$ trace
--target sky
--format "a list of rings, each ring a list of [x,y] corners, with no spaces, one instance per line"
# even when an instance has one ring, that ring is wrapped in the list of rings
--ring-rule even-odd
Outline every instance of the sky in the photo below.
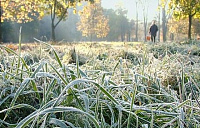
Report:
[[[135,10],[136,6],[135,1],[139,2],[138,1],[140,0],[102,0],[102,7],[107,8],[105,9],[109,9],[111,8],[115,10],[117,8],[116,5],[123,5],[121,6],[128,10],[127,18],[128,17],[130,19],[136,19],[136,8]],[[148,13],[147,18],[148,16],[148,21],[156,20],[155,16],[156,18],[158,15],[158,0],[141,0],[143,1],[147,1],[146,4],[147,2],[146,6],[148,7]],[[139,10],[138,9],[139,15],[138,17],[142,22],[143,18],[143,10],[142,8],[146,5],[142,4],[144,5],[139,4],[141,5],[138,4]]]

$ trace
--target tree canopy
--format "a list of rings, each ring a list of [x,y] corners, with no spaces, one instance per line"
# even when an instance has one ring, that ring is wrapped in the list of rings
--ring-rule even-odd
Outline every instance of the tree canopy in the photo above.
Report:
[[[51,25],[52,31],[52,40],[55,41],[55,29],[60,22],[60,21],[65,19],[67,17],[68,11],[66,11],[70,8],[74,8],[72,9],[76,10],[76,6],[78,5],[80,6],[82,1],[85,1],[94,2],[94,0],[14,0],[16,1],[10,0],[5,0],[3,1],[2,2],[2,6],[3,12],[2,17],[2,21],[8,20],[13,21],[15,21],[19,23],[29,22],[33,20],[33,16],[37,17],[39,19],[43,18],[46,15],[51,15],[51,19],[52,23]]]
[[[83,36],[89,37],[90,35],[91,41],[94,34],[97,38],[99,38],[106,37],[109,31],[108,20],[103,14],[103,8],[101,6],[101,1],[97,0],[95,0],[95,4],[89,4],[82,9],[84,10],[80,12],[80,22],[78,23],[78,27],[77,27],[79,31],[81,31]]]
[[[173,14],[174,17],[178,20],[186,18],[188,18],[189,22],[188,35],[188,39],[191,39],[191,30],[192,22],[192,18],[200,18],[200,1],[198,0],[170,0],[169,5],[170,9],[174,9]]]
[[[41,1],[37,0],[9,0],[5,0],[1,2],[2,10],[3,10],[2,17],[1,16],[3,23],[6,20],[15,21],[19,23],[25,22],[29,22],[33,20],[32,16],[36,16],[36,15],[41,18],[42,16],[41,9],[39,5],[40,5]]]

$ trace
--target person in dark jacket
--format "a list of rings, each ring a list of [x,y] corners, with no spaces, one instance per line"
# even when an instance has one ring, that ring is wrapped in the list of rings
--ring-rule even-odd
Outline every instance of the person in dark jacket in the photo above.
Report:
[[[155,40],[158,29],[157,24],[156,26],[155,21],[153,21],[151,26],[149,30],[150,36],[151,34],[151,41],[155,43]]]

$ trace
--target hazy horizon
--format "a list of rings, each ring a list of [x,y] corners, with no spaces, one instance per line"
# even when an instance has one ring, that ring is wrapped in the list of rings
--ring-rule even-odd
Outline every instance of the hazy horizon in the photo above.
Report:
[[[115,9],[113,10],[117,9],[116,5],[120,5],[119,4],[124,8],[128,10],[127,16],[130,20],[131,19],[135,20],[136,18],[136,9],[135,9],[136,7],[135,0],[102,0],[102,7],[108,9]],[[158,19],[154,17],[157,17],[158,13],[158,0],[149,0],[147,1],[148,11],[148,22],[151,22],[152,20],[156,20]],[[138,13],[139,11],[138,19],[142,21],[143,21],[143,13],[142,6],[138,4],[138,9],[139,7]]]

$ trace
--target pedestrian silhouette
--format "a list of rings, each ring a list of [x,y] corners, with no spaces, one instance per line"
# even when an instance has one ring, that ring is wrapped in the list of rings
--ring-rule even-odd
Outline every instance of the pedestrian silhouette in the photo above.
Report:
[[[155,43],[156,36],[158,29],[157,25],[155,23],[155,19],[152,23],[152,24],[149,30],[149,34],[151,35],[151,41]]]

